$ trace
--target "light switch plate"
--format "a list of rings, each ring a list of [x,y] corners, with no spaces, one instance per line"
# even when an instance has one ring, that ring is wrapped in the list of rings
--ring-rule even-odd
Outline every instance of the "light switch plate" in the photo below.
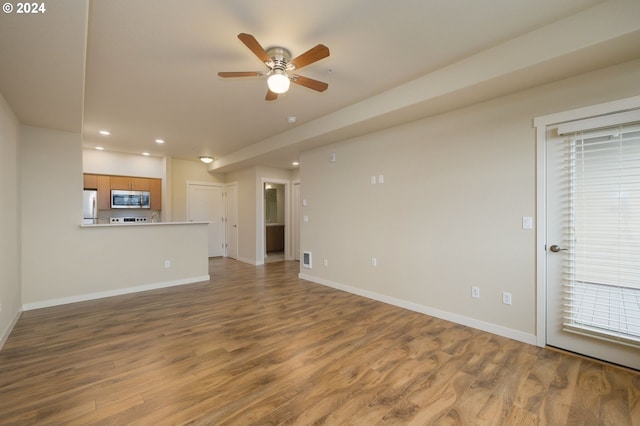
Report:
[[[523,216],[522,219],[522,229],[533,229],[533,218],[528,216]]]

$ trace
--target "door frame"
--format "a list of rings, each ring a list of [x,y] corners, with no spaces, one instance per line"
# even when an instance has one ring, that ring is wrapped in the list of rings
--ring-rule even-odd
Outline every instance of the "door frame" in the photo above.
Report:
[[[238,186],[237,181],[232,181],[234,182],[225,183],[224,186],[223,207],[225,215],[225,236],[224,240],[225,244],[225,257],[229,257],[228,252],[229,241],[231,236],[231,232],[229,230],[229,221],[228,208],[229,204],[227,192],[227,189],[231,187],[235,188],[236,194],[236,199],[235,210],[236,214],[235,221],[237,226],[238,218],[238,205],[237,201],[238,191]],[[238,244],[239,236],[238,238],[239,231],[236,227],[235,236],[235,240],[236,254],[235,259],[237,259],[239,250]]]
[[[296,179],[292,181],[291,192],[292,204],[291,209],[292,215],[291,219],[292,237],[292,254],[293,260],[300,261],[300,240],[301,236],[299,223],[300,213],[300,207],[301,203],[300,198],[300,192],[301,188],[300,183],[300,179]],[[297,197],[295,196],[296,186],[298,190]]]
[[[547,195],[546,132],[548,126],[570,121],[619,112],[629,109],[640,108],[640,96],[626,98],[533,118],[533,124],[536,130],[536,229],[536,317],[536,345],[542,347],[546,346],[547,337],[546,333],[547,317],[546,299],[547,295],[547,272],[546,257],[547,221],[546,217],[547,207],[546,201]]]
[[[291,180],[265,177],[261,177],[259,195],[260,200],[259,205],[260,207],[257,220],[257,250],[259,253],[257,260],[257,265],[265,264],[266,248],[265,206],[264,187],[265,183],[284,184],[285,204],[285,260],[293,260],[292,256],[291,243]]]

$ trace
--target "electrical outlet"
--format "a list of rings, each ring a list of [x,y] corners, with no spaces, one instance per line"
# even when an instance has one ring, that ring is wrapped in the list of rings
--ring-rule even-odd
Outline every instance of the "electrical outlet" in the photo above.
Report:
[[[171,263],[170,260],[165,260],[164,262],[164,266],[165,268],[169,268],[171,267]]]
[[[475,286],[473,286],[472,289],[472,294],[471,292],[472,298],[480,298],[480,288]]]
[[[512,304],[512,294],[508,292],[503,292],[503,294],[502,298],[503,304],[510,305]]]

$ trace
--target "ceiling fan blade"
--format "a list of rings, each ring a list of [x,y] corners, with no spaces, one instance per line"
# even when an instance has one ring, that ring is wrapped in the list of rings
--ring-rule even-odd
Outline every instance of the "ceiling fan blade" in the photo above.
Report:
[[[263,76],[264,74],[265,73],[257,72],[218,72],[218,76],[225,78],[232,77],[252,77]]]
[[[268,55],[264,49],[259,43],[252,35],[244,33],[239,33],[238,37],[260,60],[266,64],[271,63],[272,59]]]
[[[272,101],[277,99],[278,95],[278,94],[268,89],[267,92],[265,99],[267,101]]]
[[[299,75],[294,75],[289,79],[295,83],[314,90],[321,92],[325,91],[328,87],[327,83],[306,77]]]
[[[320,60],[330,55],[329,49],[325,45],[319,44],[306,52],[291,60],[290,62],[294,67],[295,69],[299,69],[305,66]]]

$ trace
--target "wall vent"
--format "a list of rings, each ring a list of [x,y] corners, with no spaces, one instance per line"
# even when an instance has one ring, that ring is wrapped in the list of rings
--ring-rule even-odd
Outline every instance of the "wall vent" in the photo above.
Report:
[[[303,253],[302,266],[306,268],[311,269],[312,267],[312,254],[313,253],[304,251]]]

